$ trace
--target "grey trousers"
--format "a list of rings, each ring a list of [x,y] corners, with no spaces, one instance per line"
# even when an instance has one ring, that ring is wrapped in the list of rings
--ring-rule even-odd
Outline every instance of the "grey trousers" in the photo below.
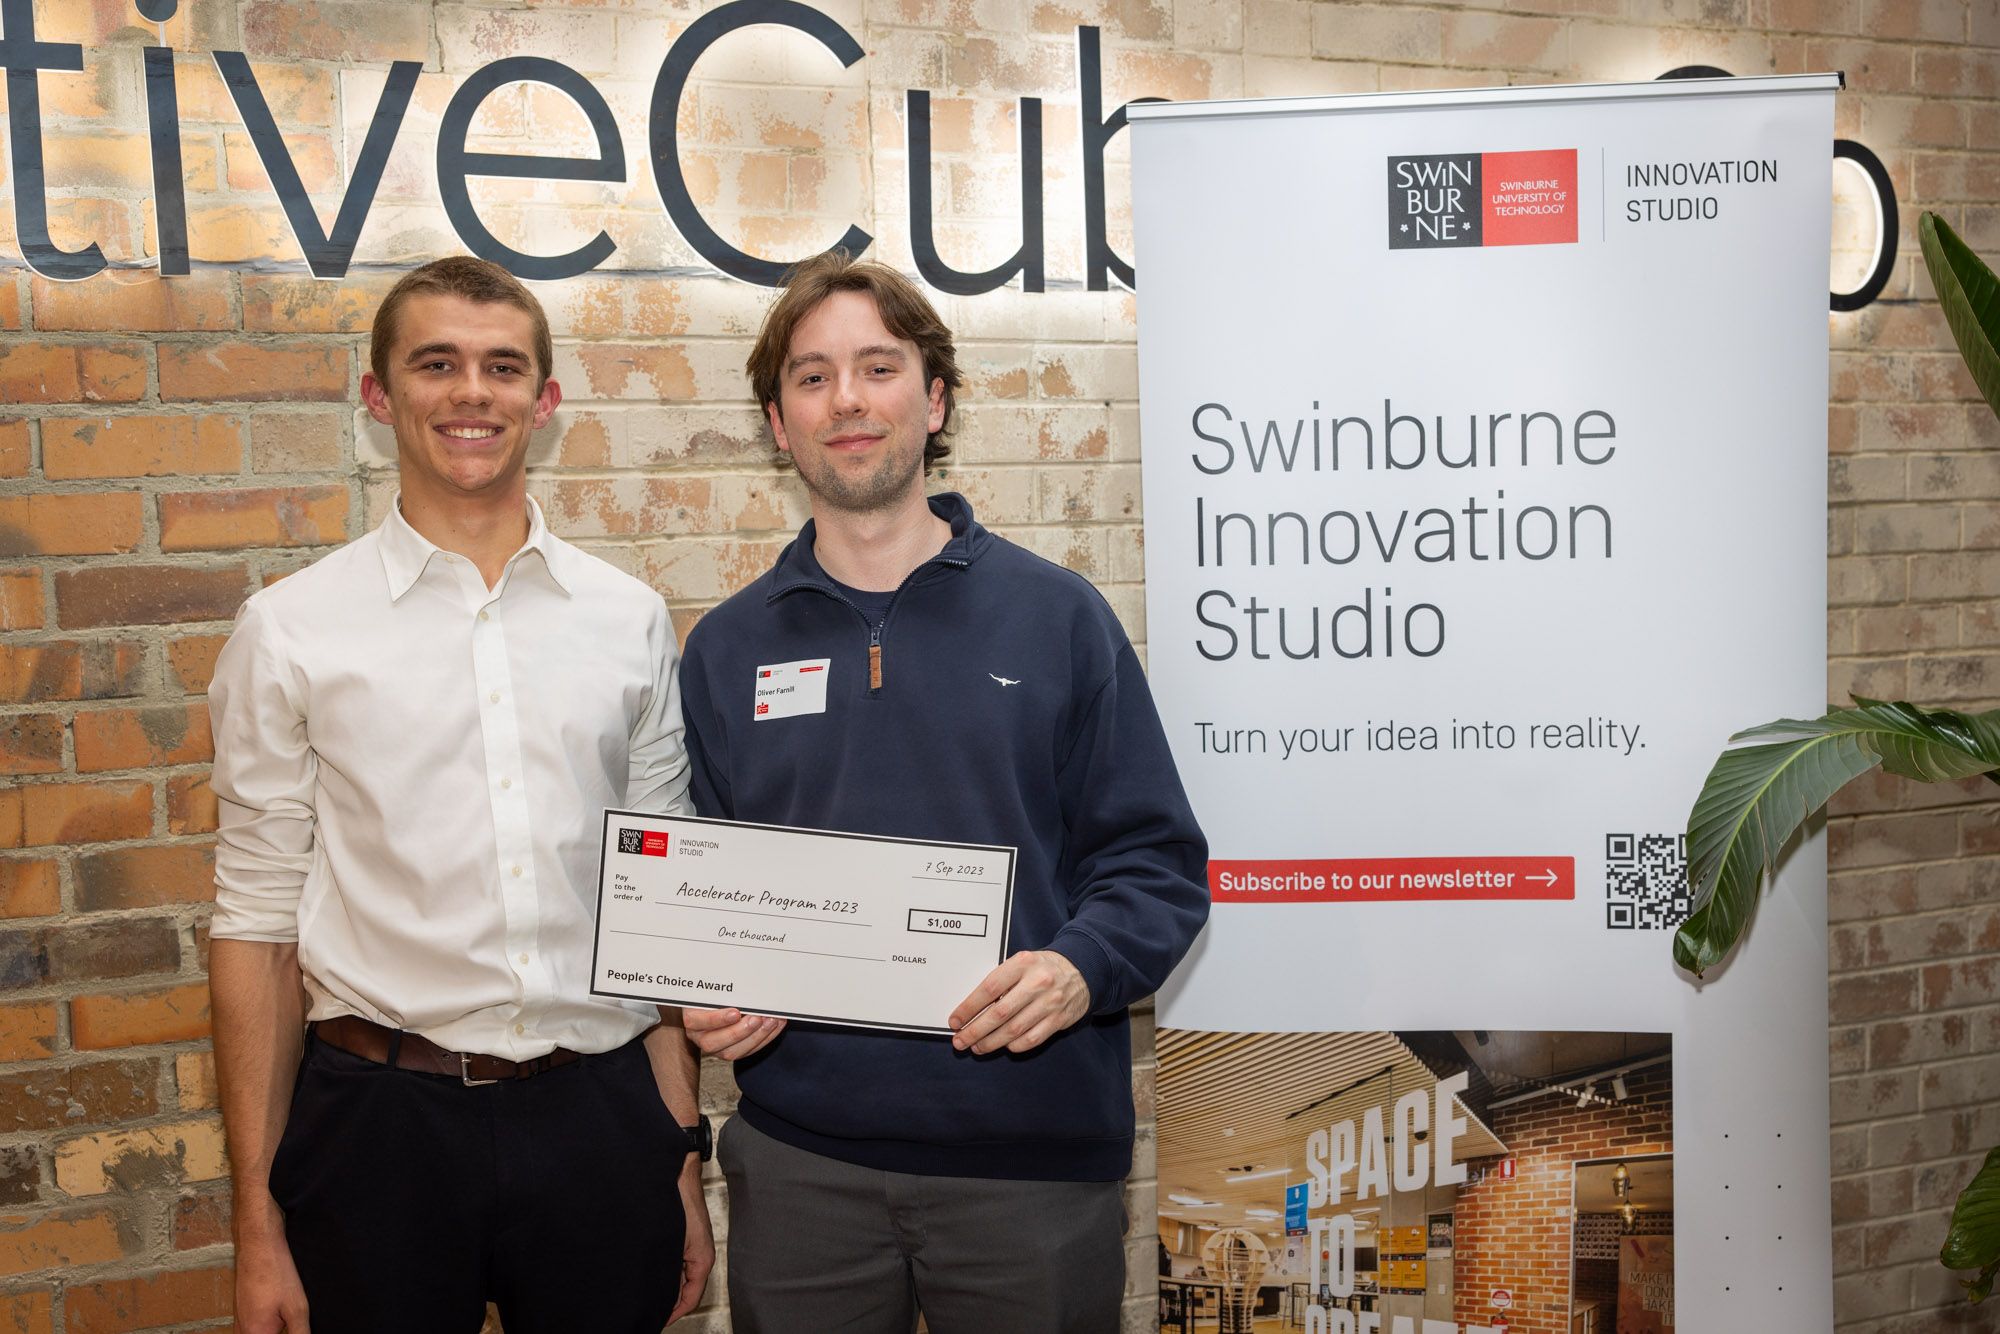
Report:
[[[735,1334],[911,1334],[921,1309],[930,1334],[1117,1334],[1125,1276],[1123,1187],[1121,1182],[1039,1182],[911,1175],[859,1167],[795,1148],[764,1135],[738,1117],[724,1127],[717,1154],[729,1188],[727,1263],[730,1310]]]

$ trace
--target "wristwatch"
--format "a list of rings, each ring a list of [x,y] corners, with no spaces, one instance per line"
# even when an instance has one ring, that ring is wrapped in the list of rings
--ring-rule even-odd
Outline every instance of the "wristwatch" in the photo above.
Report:
[[[700,1161],[707,1162],[712,1158],[714,1146],[710,1120],[706,1115],[699,1115],[695,1125],[684,1125],[680,1127],[688,1139],[693,1151],[697,1154]]]

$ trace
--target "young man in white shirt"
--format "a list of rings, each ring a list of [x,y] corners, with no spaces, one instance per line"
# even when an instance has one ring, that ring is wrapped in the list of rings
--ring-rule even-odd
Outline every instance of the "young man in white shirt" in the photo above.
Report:
[[[699,1176],[696,1060],[674,1013],[588,994],[601,810],[615,806],[670,812],[687,809],[674,634],[658,594],[550,534],[525,487],[527,444],[560,404],[546,317],[529,291],[497,265],[461,257],[428,264],[399,281],[378,312],[362,393],[369,414],[396,431],[402,495],[381,527],[246,602],[211,685],[220,821],[211,977],[218,1070],[234,1180],[238,1331],[254,1334],[475,1334],[492,1300],[510,1334],[651,1334],[698,1303],[714,1255]]]

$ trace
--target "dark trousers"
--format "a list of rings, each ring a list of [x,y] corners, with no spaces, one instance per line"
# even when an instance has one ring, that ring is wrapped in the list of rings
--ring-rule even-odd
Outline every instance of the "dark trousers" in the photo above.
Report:
[[[660,1334],[679,1289],[684,1221],[677,1183],[690,1144],[660,1097],[641,1042],[520,1080],[467,1088],[459,1079],[393,1069],[309,1039],[286,1127],[273,1164],[270,1187],[285,1216],[287,1240],[307,1296],[313,1334],[475,1334],[489,1301],[498,1304],[507,1334]]]
[[[1117,1334],[1125,1276],[1123,1183],[995,1180],[912,1175],[856,1166],[798,1149],[766,1136],[737,1116],[723,1129],[718,1154],[729,1186],[728,1281],[732,1325],[737,1334],[910,1334],[920,1311],[931,1334]]]

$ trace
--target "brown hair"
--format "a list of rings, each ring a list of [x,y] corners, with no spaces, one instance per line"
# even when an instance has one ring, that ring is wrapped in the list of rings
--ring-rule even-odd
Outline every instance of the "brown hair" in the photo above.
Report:
[[[389,381],[389,362],[402,306],[413,297],[428,295],[454,296],[476,303],[508,304],[529,315],[533,325],[533,348],[537,394],[552,374],[552,341],[547,317],[541,303],[522,282],[496,263],[468,256],[454,256],[429,262],[404,275],[383,298],[373,320],[370,345],[370,371],[385,387]]]
[[[915,343],[921,355],[926,388],[934,379],[943,381],[944,419],[939,430],[928,435],[924,455],[925,472],[951,452],[944,437],[952,428],[955,390],[962,385],[951,333],[929,301],[911,280],[880,262],[858,260],[839,248],[799,263],[790,271],[783,293],[768,311],[746,366],[760,408],[778,404],[784,367],[797,325],[837,292],[862,292],[872,297],[884,325],[894,337]]]

